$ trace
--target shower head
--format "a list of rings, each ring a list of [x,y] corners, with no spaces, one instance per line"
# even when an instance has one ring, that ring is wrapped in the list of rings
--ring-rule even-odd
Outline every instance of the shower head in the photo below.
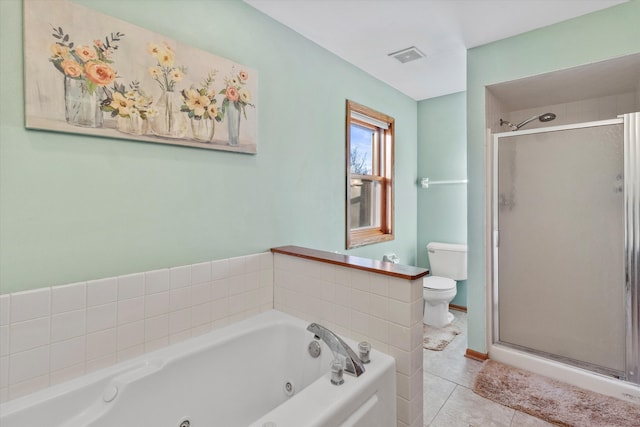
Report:
[[[537,119],[543,122],[548,122],[554,120],[557,116],[553,113],[548,112],[543,114],[534,116],[515,125],[508,121],[500,119],[500,125],[502,126],[506,124],[510,127],[512,131],[518,130],[523,126]]]
[[[548,112],[550,113],[545,113],[537,117],[542,122],[546,122],[554,120],[556,117],[557,116],[553,113]]]

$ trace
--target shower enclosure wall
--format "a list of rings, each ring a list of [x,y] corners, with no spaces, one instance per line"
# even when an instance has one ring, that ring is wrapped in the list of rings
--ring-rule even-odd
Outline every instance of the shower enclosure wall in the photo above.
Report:
[[[493,138],[492,241],[492,343],[489,351],[499,357],[509,351],[560,363],[629,385],[640,384],[638,269],[640,237],[640,113],[633,113],[617,119],[495,134]]]

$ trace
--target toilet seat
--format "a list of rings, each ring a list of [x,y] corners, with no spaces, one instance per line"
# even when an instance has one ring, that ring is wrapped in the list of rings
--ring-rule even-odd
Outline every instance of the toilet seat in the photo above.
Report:
[[[423,283],[423,288],[426,289],[440,291],[444,291],[454,289],[456,289],[456,281],[452,279],[446,277],[436,276],[429,276],[424,278]]]

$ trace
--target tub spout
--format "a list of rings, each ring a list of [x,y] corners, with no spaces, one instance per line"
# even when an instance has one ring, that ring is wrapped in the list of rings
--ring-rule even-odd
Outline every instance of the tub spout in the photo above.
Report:
[[[307,328],[307,330],[314,334],[315,338],[323,341],[331,350],[335,354],[339,354],[345,358],[345,372],[357,377],[364,373],[365,369],[363,364],[354,351],[346,343],[330,330],[316,323],[311,323]]]

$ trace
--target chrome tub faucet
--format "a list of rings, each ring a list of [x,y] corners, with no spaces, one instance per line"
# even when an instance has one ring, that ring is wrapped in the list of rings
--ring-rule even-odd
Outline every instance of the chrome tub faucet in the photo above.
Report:
[[[345,372],[357,377],[361,375],[365,370],[364,365],[360,359],[352,349],[340,338],[330,330],[316,323],[311,323],[307,328],[307,330],[314,334],[315,339],[322,340],[331,350],[335,354],[339,354],[345,358]]]

